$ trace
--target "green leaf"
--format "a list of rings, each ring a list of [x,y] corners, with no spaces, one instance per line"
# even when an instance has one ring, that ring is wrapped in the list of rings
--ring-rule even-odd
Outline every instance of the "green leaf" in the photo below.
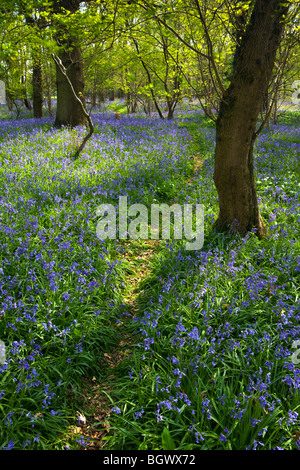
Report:
[[[81,339],[82,335],[82,333],[80,329],[76,328],[73,330],[73,334],[76,340],[77,339]]]
[[[162,444],[163,450],[175,450],[176,447],[174,441],[171,436],[169,430],[166,428],[164,428],[164,429],[161,436],[162,436]]]

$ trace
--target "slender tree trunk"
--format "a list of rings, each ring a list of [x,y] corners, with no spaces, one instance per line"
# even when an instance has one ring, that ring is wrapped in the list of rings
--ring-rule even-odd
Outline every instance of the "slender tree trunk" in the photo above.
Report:
[[[34,59],[33,62],[33,73],[32,77],[33,93],[33,114],[35,118],[42,118],[43,116],[43,93],[42,72],[41,63],[39,59]]]
[[[114,101],[115,99],[115,91],[114,89],[110,89],[108,93],[109,99],[109,101]]]
[[[135,38],[133,40],[138,56],[139,59],[147,75],[148,83],[149,85],[153,85],[150,72],[149,72],[148,68],[141,55],[140,52],[139,48],[138,43]],[[162,112],[160,108],[154,92],[153,86],[151,86],[150,91],[152,98],[153,102],[158,113],[160,118],[164,120],[164,117]],[[150,111],[149,109],[149,113],[150,115]]]
[[[46,87],[47,105],[50,118],[51,117],[53,116],[52,110],[52,106],[51,87],[51,77],[50,77],[46,79]]]
[[[31,111],[32,109],[31,103],[30,102],[27,96],[27,92],[26,81],[24,75],[22,75],[21,78],[21,82],[24,86],[23,93],[24,96],[23,101],[26,108]]]
[[[97,98],[96,89],[97,87],[96,82],[94,79],[93,87],[91,95],[91,105],[93,109],[95,107],[97,103]]]
[[[99,89],[97,92],[98,102],[100,103],[104,103],[105,99],[104,93],[103,89]]]
[[[282,0],[257,0],[254,7],[249,24],[242,39],[238,53],[230,84],[222,99],[216,127],[216,139],[214,181],[217,189],[219,200],[219,215],[215,225],[218,230],[226,230],[234,226],[236,230],[243,233],[255,229],[259,236],[264,235],[265,229],[260,215],[257,198],[254,173],[253,152],[254,143],[257,136],[256,129],[259,113],[263,103],[264,95],[267,91],[275,61],[276,51],[279,45],[283,27],[283,19],[289,8],[283,4]]]
[[[131,93],[128,91],[127,90],[126,97],[126,102],[127,112],[129,115],[131,108]]]
[[[44,76],[45,88],[46,97],[47,101],[47,106],[49,114],[49,115],[52,119],[53,115],[52,108],[52,76],[51,63],[47,61],[47,64]]]
[[[278,93],[279,92],[275,91],[276,94],[274,98],[273,115],[273,119],[272,117],[273,123],[273,124],[277,125],[278,123],[278,104],[279,98]]]
[[[33,93],[32,97],[33,103],[33,114],[35,118],[43,118],[43,93],[42,70],[42,66],[41,62],[40,53],[41,52],[39,47],[34,47],[32,50],[32,59],[33,63],[32,74],[32,85]],[[42,29],[44,25],[44,21],[35,19],[26,12],[25,11],[25,16],[26,22],[29,26],[34,27],[36,26],[38,29]]]
[[[13,100],[10,92],[6,89],[6,99],[9,111],[12,111],[13,107]]]

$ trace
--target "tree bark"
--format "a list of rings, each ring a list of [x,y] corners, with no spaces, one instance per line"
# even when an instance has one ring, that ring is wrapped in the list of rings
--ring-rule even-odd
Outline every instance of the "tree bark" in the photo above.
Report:
[[[82,108],[76,99],[65,76],[62,73],[56,63],[57,106],[57,108],[54,126],[60,128],[58,127],[67,126],[74,127],[86,124],[86,118],[82,111]],[[75,90],[76,95],[80,97],[81,101],[85,104],[84,93],[84,86],[83,67],[81,50],[75,46],[71,51],[67,51],[60,54],[59,57]]]
[[[73,159],[77,159],[80,154],[84,148],[87,142],[92,135],[94,131],[94,126],[91,118],[89,114],[86,109],[85,104],[82,97],[78,96],[63,64],[60,58],[54,54],[52,54],[53,59],[57,67],[66,80],[69,86],[74,98],[77,102],[81,109],[81,113],[84,115],[85,119],[88,124],[89,128],[88,134],[84,138],[80,145],[75,151],[72,156]]]
[[[52,100],[51,93],[52,89],[51,84],[51,71],[49,71],[49,75],[47,76],[46,77],[46,88],[47,104],[49,115],[52,119],[53,114],[52,113]]]
[[[216,229],[222,231],[233,227],[239,232],[243,233],[256,229],[257,236],[264,236],[265,230],[259,210],[255,183],[253,154],[254,144],[257,136],[256,127],[264,96],[267,91],[275,61],[276,53],[284,26],[283,19],[287,13],[289,7],[283,4],[282,0],[257,0],[254,6],[250,21],[243,36],[236,59],[230,85],[223,95],[216,125],[216,138],[214,180],[219,200],[219,215],[215,225]]]
[[[59,55],[59,57],[76,94],[85,106],[84,89],[84,80],[82,54],[76,36],[67,32],[65,27],[59,26],[56,38],[59,45],[62,46],[62,51]],[[75,97],[66,77],[61,71],[60,67],[56,64],[57,105],[56,116],[54,126],[58,128],[64,126],[74,127],[86,124],[86,117],[79,102]],[[74,14],[80,8],[80,0],[54,0],[54,12],[63,14],[64,9]]]
[[[41,64],[39,60],[34,59],[33,62],[33,73],[32,77],[33,95],[33,114],[35,118],[42,118],[43,116],[43,92],[42,75],[42,71]]]
[[[32,86],[33,92],[32,96],[33,104],[33,114],[35,118],[43,118],[43,94],[42,71],[42,67],[41,60],[39,56],[40,53],[39,48],[32,48],[32,59],[33,63],[32,74]],[[38,20],[33,18],[26,10],[25,5],[21,3],[21,9],[25,15],[26,23],[30,26],[34,28],[35,26],[39,29],[44,29],[44,22],[42,18]]]
[[[25,77],[22,73],[21,80],[21,82],[24,86],[23,91],[23,102],[26,108],[30,111],[32,110],[32,107],[30,102],[27,96],[27,92],[26,81]]]
[[[176,108],[172,106],[174,105],[167,102],[167,107],[168,111],[167,116],[167,120],[173,120],[174,116],[174,109]]]

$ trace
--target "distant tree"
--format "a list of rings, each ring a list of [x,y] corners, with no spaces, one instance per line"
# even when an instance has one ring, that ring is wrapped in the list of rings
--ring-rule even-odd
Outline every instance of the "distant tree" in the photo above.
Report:
[[[31,47],[32,65],[32,92],[33,110],[33,114],[35,118],[39,118],[43,117],[43,87],[42,70],[41,47],[39,44],[37,45],[32,41]],[[36,11],[33,10],[29,13],[26,8],[26,4],[20,1],[20,11],[24,14],[27,25],[33,28],[36,28],[38,31],[44,27],[44,23],[43,18],[36,15]]]

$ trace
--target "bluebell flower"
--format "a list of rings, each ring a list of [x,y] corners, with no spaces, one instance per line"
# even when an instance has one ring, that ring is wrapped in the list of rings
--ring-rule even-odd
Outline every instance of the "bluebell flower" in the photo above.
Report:
[[[10,440],[7,446],[6,447],[2,447],[3,450],[11,450],[14,446],[14,444],[15,446],[14,441]]]
[[[112,408],[112,412],[117,413],[115,414],[120,414],[121,412],[120,408],[119,408],[115,406],[115,407]]]

